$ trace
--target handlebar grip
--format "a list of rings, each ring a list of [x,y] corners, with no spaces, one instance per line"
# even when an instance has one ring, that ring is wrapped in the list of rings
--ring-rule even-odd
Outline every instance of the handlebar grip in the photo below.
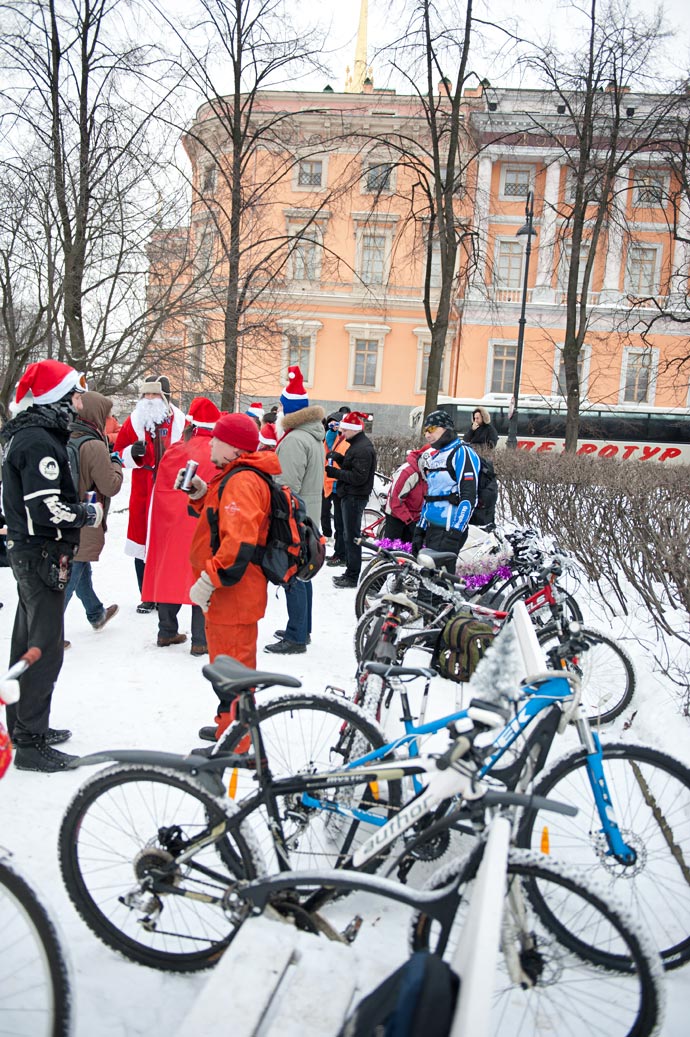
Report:
[[[446,752],[436,760],[436,765],[439,770],[443,770],[447,769],[460,759],[466,755],[471,746],[470,740],[463,736],[456,740]]]

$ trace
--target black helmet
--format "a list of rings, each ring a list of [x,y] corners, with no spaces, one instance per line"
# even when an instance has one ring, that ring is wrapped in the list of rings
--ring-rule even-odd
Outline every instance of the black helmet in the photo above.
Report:
[[[423,428],[438,427],[455,431],[454,422],[448,413],[442,410],[438,409],[427,415],[423,423]]]

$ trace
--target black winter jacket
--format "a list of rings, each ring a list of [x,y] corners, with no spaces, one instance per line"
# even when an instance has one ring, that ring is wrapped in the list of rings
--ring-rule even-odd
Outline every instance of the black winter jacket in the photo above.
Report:
[[[470,428],[464,437],[464,442],[471,444],[474,448],[484,446],[492,448],[496,446],[499,437],[493,424],[482,423],[477,429]]]
[[[68,544],[79,544],[79,529],[86,524],[88,513],[84,504],[79,503],[70,470],[66,448],[69,432],[60,422],[54,412],[48,408],[33,406],[9,421],[2,431],[3,438],[8,444],[5,448],[2,472],[2,509],[6,519],[8,544],[24,547],[49,541],[58,541]]]
[[[368,499],[372,491],[375,477],[377,456],[373,445],[364,432],[358,432],[349,442],[349,447],[339,463],[341,470],[336,481],[336,492],[338,497],[348,496],[361,497]]]

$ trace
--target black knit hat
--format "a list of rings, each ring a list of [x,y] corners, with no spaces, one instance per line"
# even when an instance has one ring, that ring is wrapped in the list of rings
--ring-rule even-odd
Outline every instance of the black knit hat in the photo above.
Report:
[[[423,427],[425,429],[432,427],[439,427],[455,431],[454,422],[448,413],[439,409],[428,414],[424,420]]]

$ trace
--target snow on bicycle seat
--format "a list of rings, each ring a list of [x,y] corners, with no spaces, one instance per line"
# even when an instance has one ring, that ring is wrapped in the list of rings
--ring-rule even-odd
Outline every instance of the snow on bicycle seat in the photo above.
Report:
[[[428,556],[433,561],[435,569],[445,568],[454,575],[456,566],[457,559],[456,555],[451,552],[444,552],[438,551],[424,547],[419,551],[418,558],[418,562],[422,564],[420,557],[422,555]]]
[[[213,662],[203,666],[202,673],[211,683],[214,690],[221,698],[234,698],[246,689],[260,687],[265,688],[273,686],[296,687],[301,687],[301,681],[292,676],[266,671],[252,670],[232,657],[225,655],[220,655]]]
[[[417,676],[430,678],[436,676],[436,671],[428,668],[421,668],[404,666],[372,661],[368,660],[363,663],[363,667],[370,673],[381,676],[391,677],[402,676]]]

